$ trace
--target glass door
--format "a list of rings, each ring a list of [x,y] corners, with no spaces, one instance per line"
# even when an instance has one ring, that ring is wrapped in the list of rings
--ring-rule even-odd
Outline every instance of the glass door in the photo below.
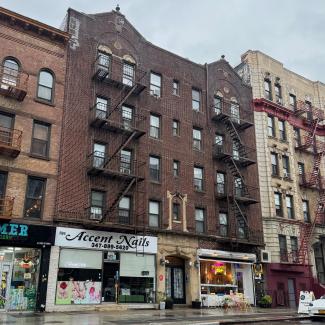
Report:
[[[166,282],[166,296],[172,298],[174,303],[177,304],[184,304],[185,302],[185,290],[184,286],[185,282],[184,275],[184,268],[182,267],[166,267],[166,272],[165,276]]]
[[[1,277],[0,288],[0,310],[6,310],[6,303],[8,299],[8,294],[10,286],[10,280],[12,267],[12,263],[6,262],[0,262],[0,273]]]

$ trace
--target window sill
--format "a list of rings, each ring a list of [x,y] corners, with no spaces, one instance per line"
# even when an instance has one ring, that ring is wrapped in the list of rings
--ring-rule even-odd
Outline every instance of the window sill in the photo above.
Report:
[[[180,97],[180,95],[178,94],[172,94],[173,96],[181,98]]]
[[[280,175],[276,174],[272,174],[271,175],[273,178],[280,179],[281,181],[282,177]]]
[[[46,160],[44,161],[49,161],[52,160],[48,157],[45,157],[40,155],[30,153],[29,156],[29,157],[37,159]]]
[[[153,137],[149,135],[148,138],[152,140],[161,141],[162,143],[162,140],[159,136],[158,138],[154,137]]]
[[[161,182],[159,181],[150,180],[150,183],[153,184],[157,185],[161,185]]]
[[[289,182],[293,182],[293,179],[292,178],[284,177],[283,176],[283,180]]]
[[[179,224],[183,223],[179,220],[173,220],[173,223]]]
[[[279,139],[275,136],[272,136],[268,135],[268,138],[273,140],[277,140]]]
[[[287,139],[279,139],[279,140],[281,143],[289,145],[289,143]]]
[[[39,98],[34,98],[34,101],[39,103],[53,107],[57,106],[52,102],[49,102],[45,100],[43,100]]]
[[[206,191],[204,190],[194,189],[194,192],[201,194],[206,194]]]

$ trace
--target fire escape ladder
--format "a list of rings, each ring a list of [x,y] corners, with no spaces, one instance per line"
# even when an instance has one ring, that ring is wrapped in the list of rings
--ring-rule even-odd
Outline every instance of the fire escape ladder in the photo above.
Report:
[[[123,186],[119,192],[118,193],[115,199],[105,213],[103,218],[102,221],[103,221],[106,219],[107,215],[111,213],[115,210],[123,196],[125,196],[134,184],[136,181],[136,177],[134,177],[131,179],[126,180],[123,184]]]
[[[319,177],[320,169],[320,165],[324,152],[322,152],[318,154],[317,153],[314,159],[313,165],[313,169],[312,171],[309,179],[308,182],[310,185],[315,185]]]
[[[226,128],[232,139],[233,140],[239,142],[241,145],[242,143],[242,141],[240,136],[231,118],[228,118],[226,121]]]
[[[116,157],[120,152],[122,150],[126,147],[135,136],[137,132],[135,131],[133,131],[125,140],[115,151],[107,160],[103,166],[104,169],[114,157]]]
[[[117,109],[118,111],[130,96],[136,88],[137,86],[137,84],[134,84],[125,95],[122,95],[117,104],[111,109],[110,110],[107,115],[107,120]],[[122,91],[121,94],[123,94]]]
[[[317,203],[317,207],[315,213],[315,217],[312,223],[308,224],[304,224],[301,226],[300,235],[300,242],[301,244],[298,253],[298,259],[300,263],[304,264],[308,261],[306,261],[308,254],[308,250],[310,246],[312,239],[313,233],[316,226],[316,224],[323,224],[324,222],[325,204],[325,191],[322,191],[320,195],[319,199]]]

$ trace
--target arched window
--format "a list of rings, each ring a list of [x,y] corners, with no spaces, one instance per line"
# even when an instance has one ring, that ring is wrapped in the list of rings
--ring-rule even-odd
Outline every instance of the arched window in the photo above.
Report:
[[[45,70],[41,70],[39,74],[38,83],[37,97],[41,99],[50,102],[54,101],[53,100],[53,84],[54,78],[52,73],[48,71]]]
[[[14,59],[12,58],[8,58],[4,60],[3,64],[2,83],[9,84],[7,85],[15,86],[18,84],[19,66],[18,62]]]

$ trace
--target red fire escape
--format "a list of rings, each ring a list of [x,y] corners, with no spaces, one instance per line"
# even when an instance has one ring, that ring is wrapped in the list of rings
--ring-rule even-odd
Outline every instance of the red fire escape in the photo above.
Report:
[[[242,140],[241,135],[241,131],[253,126],[253,112],[241,110],[238,104],[218,98],[214,104],[212,114],[212,118],[215,122],[224,124],[229,137],[221,138],[215,142],[213,152],[214,158],[225,162],[232,177],[232,182],[226,182],[222,187],[217,182],[216,189],[216,195],[219,200],[227,200],[228,212],[230,222],[229,226],[229,230],[220,235],[225,237],[246,240],[252,242],[262,242],[262,236],[252,229],[252,221],[248,220],[247,213],[247,207],[258,202],[258,189],[248,185],[243,173],[244,168],[256,163],[255,156],[255,150],[246,146]]]
[[[319,123],[324,120],[323,112],[313,107],[307,103],[302,102],[298,102],[297,108],[295,114],[299,116],[307,115],[303,118],[303,122],[308,129],[306,136],[302,139],[297,139],[296,149],[313,153],[313,166],[311,172],[307,174],[300,172],[300,185],[307,188],[319,190],[319,198],[315,207],[315,214],[314,218],[310,223],[308,222],[301,223],[300,228],[300,247],[299,247],[296,260],[299,264],[309,265],[308,252],[310,248],[315,228],[317,224],[324,224],[325,200],[325,190],[320,171],[320,166],[325,150],[325,143],[317,141],[315,134]]]
[[[146,119],[141,114],[138,107],[132,107],[124,105],[130,97],[137,98],[145,88],[142,81],[146,73],[134,64],[112,56],[101,53],[96,60],[93,78],[96,82],[108,85],[117,90],[117,96],[106,103],[98,102],[91,108],[90,121],[90,125],[95,128],[111,132],[115,139],[119,139],[119,144],[110,155],[95,151],[90,154],[88,158],[88,167],[87,171],[90,176],[98,176],[110,179],[115,185],[114,189],[115,197],[110,203],[105,212],[99,216],[94,213],[90,212],[90,219],[101,222],[118,223],[131,223],[130,221],[124,222],[122,216],[118,216],[119,220],[112,219],[112,214],[117,208],[121,199],[135,186],[134,196],[137,194],[137,185],[144,179],[143,172],[144,163],[137,160],[135,151],[130,152],[126,150],[127,146],[138,139],[145,134],[141,124]],[[138,200],[133,196],[134,202]]]

